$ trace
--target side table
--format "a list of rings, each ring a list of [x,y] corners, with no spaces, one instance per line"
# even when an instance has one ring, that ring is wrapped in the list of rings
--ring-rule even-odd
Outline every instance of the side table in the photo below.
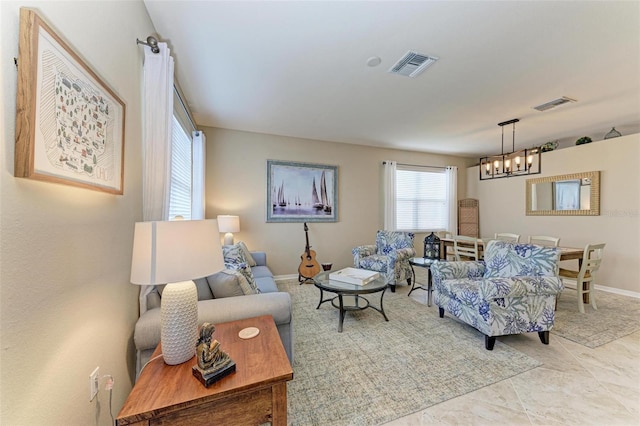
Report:
[[[427,306],[431,306],[432,290],[432,279],[430,271],[430,266],[439,259],[417,258],[413,258],[409,260],[412,270],[412,276],[413,280],[412,287],[408,295],[415,290],[422,289],[427,291]],[[427,286],[426,288],[421,285],[416,286],[416,279],[414,267],[419,267],[427,269]]]
[[[213,424],[236,425],[258,424],[287,425],[287,395],[286,382],[293,379],[293,372],[272,317],[262,316],[253,318],[217,324],[213,337],[221,343],[221,349],[229,354],[236,364],[236,371],[214,383],[207,388],[192,375],[192,366],[196,364],[195,355],[192,360],[176,366],[166,365],[161,358],[150,362],[142,372],[116,419],[116,426],[127,425],[146,426],[163,424],[182,425],[209,425]],[[257,327],[260,331],[256,337],[244,340],[238,336],[239,331],[248,327]],[[160,344],[151,358],[162,353]]]

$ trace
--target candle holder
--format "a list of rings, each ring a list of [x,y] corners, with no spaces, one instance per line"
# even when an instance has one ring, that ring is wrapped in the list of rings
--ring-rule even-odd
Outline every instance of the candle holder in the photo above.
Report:
[[[440,259],[440,238],[431,231],[431,234],[424,238],[424,252],[423,257],[426,259]]]

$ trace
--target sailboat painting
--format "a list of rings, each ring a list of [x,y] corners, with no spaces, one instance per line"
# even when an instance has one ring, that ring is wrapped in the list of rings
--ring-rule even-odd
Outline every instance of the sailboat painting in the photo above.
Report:
[[[337,222],[337,166],[271,160],[267,160],[267,222]]]

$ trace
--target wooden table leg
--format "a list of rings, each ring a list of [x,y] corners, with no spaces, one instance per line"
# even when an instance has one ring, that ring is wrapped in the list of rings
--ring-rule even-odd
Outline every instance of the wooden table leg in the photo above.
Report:
[[[590,305],[590,293],[586,292],[584,293],[583,294],[583,303],[588,305],[589,303]],[[583,283],[583,290],[587,291],[588,289],[589,291],[589,284],[587,283]]]
[[[440,254],[440,258],[443,260],[447,260],[447,251],[448,247],[451,247],[452,245],[446,243],[448,242],[441,241]]]
[[[272,386],[272,409],[273,417],[272,426],[287,426],[287,397],[286,382],[281,383],[277,383]]]
[[[586,292],[582,293],[583,299],[583,304],[590,304],[590,293]],[[581,285],[583,286],[583,291],[588,291],[589,289],[589,284],[585,282],[581,283],[576,283],[576,286]],[[578,270],[579,272],[582,266],[583,260],[582,258],[581,258],[579,259],[578,260]]]

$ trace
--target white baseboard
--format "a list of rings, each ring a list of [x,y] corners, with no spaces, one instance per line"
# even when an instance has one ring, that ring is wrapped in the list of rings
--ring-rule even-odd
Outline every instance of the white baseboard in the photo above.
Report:
[[[298,275],[296,274],[291,274],[287,275],[282,275],[274,276],[274,279],[276,282],[281,281],[296,279],[298,279]]]
[[[636,298],[640,298],[640,292],[635,292],[627,290],[610,287],[596,284],[594,289],[607,292],[626,296]],[[568,280],[562,280],[565,282],[565,287],[575,290],[576,286],[575,281]],[[569,285],[567,285],[567,281],[568,281]]]
[[[627,290],[610,287],[595,284],[595,289],[617,294],[631,297],[636,298],[640,298],[640,293]]]

